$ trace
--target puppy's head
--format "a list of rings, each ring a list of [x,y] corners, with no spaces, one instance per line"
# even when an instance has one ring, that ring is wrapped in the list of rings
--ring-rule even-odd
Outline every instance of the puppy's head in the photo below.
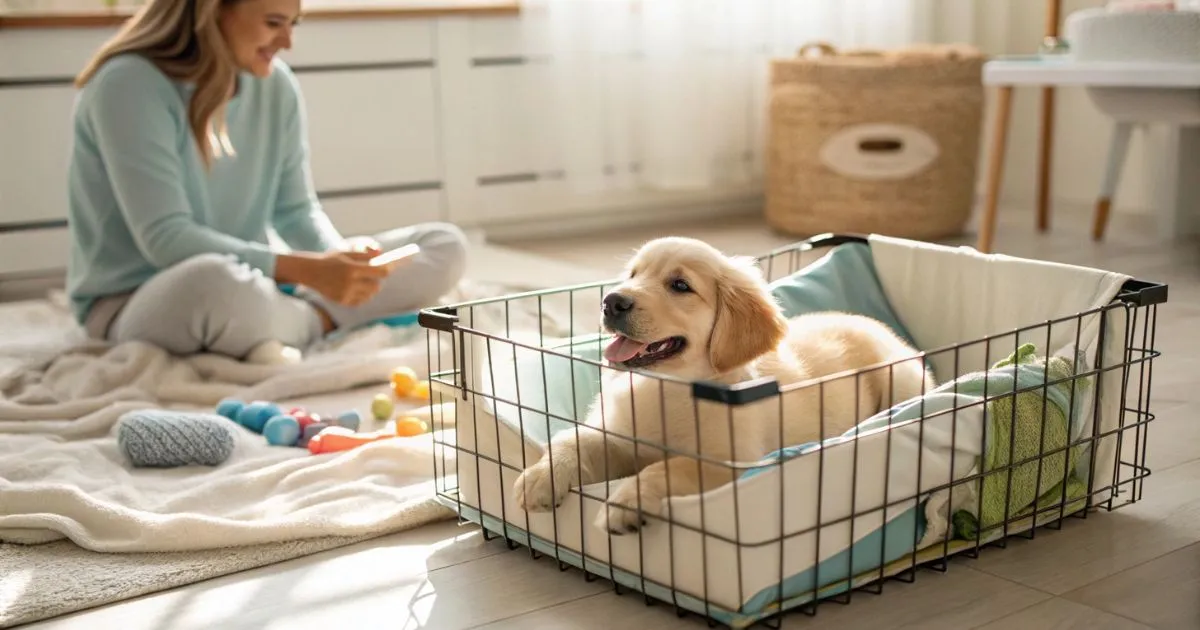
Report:
[[[626,266],[624,280],[603,298],[603,326],[614,336],[604,353],[609,362],[627,367],[647,369],[688,379],[709,378],[741,366],[774,348],[786,331],[786,323],[758,268],[750,258],[728,257],[704,242],[671,236],[650,241],[639,250]]]

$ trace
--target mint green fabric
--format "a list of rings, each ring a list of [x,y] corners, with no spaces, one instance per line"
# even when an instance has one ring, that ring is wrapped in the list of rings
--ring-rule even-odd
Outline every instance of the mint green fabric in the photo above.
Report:
[[[296,250],[322,251],[340,243],[342,238],[319,205],[310,176],[303,104],[298,82],[286,65],[276,58],[272,74],[260,79],[244,73],[239,77],[238,91],[227,107],[228,132],[237,156],[217,159],[207,172],[189,128],[187,106],[193,87],[170,79],[142,56],[126,53],[107,61],[78,95],[74,112],[73,143],[68,173],[68,225],[72,244],[67,273],[67,289],[75,316],[82,323],[95,298],[133,290],[163,269],[203,253],[232,255],[270,278],[274,272],[274,254],[268,244],[268,232],[273,228],[286,243]]]
[[[485,403],[492,413],[534,442],[545,445],[556,432],[576,426],[570,419],[584,420],[601,384],[601,369],[598,365],[562,356],[558,353],[600,362],[607,337],[589,333],[546,346],[554,352],[543,352],[517,348],[514,367],[511,350],[493,343],[494,358],[488,376],[494,375],[498,383],[492,388],[495,399],[485,398]],[[510,401],[517,404],[506,404],[500,401]]]
[[[870,246],[864,243],[847,243],[833,248],[824,256],[800,271],[773,282],[770,288],[787,316],[791,316],[820,311],[839,311],[872,317],[888,326],[898,335],[914,346],[915,342],[887,299],[875,270],[874,261]]]
[[[546,443],[555,432],[574,426],[570,419],[583,420],[591,403],[600,390],[601,367],[553,354],[517,349],[516,367],[504,366],[502,373],[515,372],[509,383],[497,372],[496,396],[518,404],[489,405],[497,416],[539,443]],[[869,244],[849,243],[832,248],[826,255],[799,271],[770,283],[771,291],[788,317],[811,312],[832,310],[869,316],[881,321],[911,343],[911,337],[891,307],[876,276]],[[557,352],[601,362],[603,345],[609,340],[606,335],[587,334],[547,346]],[[497,351],[497,361],[512,362],[510,351]]]

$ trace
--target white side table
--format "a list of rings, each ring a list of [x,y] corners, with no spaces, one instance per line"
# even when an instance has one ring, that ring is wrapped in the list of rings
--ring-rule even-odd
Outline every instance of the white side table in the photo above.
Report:
[[[1159,217],[1159,233],[1168,239],[1189,235],[1196,231],[1196,214],[1200,212],[1200,64],[1166,63],[1078,63],[1065,59],[1026,58],[1001,58],[984,64],[983,83],[1000,89],[992,132],[993,140],[987,173],[985,204],[977,245],[979,251],[988,252],[992,249],[999,192],[1002,181],[1013,89],[1017,86],[1081,86],[1086,88],[1094,104],[1115,122],[1102,188],[1097,201],[1092,237],[1102,239],[1133,124],[1165,123],[1170,130],[1169,155],[1164,156],[1155,202]],[[1049,177],[1044,171],[1039,177]]]

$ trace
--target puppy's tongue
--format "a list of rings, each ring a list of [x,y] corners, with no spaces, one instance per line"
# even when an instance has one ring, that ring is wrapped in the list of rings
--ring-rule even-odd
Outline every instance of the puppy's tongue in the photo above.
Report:
[[[646,344],[635,341],[621,335],[616,335],[607,347],[605,348],[604,355],[607,360],[614,363],[622,363],[633,358],[646,347]]]

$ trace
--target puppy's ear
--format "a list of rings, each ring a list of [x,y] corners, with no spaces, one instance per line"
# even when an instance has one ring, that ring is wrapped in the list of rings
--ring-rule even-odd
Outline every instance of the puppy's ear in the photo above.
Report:
[[[780,308],[773,298],[761,273],[751,258],[734,258],[718,280],[716,320],[709,341],[710,363],[719,374],[742,366],[776,347],[786,333],[787,323]]]

